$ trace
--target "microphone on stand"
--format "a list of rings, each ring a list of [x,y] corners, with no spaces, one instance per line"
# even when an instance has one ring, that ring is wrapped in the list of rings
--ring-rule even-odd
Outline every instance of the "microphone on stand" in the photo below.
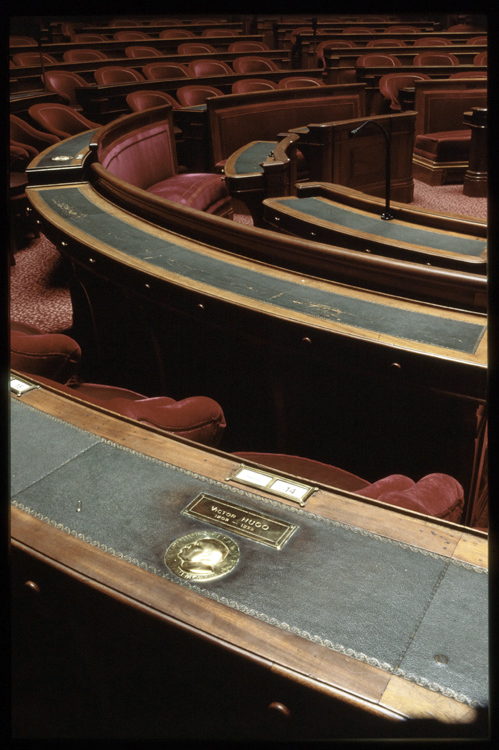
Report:
[[[349,133],[350,137],[354,137],[367,125],[372,124],[381,129],[385,137],[386,146],[385,169],[385,208],[380,218],[384,220],[392,220],[394,217],[390,210],[391,169],[391,139],[386,129],[376,120],[367,120]]]

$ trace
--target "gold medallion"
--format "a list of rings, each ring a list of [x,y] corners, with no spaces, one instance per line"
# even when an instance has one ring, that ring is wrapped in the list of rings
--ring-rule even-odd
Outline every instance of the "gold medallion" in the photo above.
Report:
[[[227,574],[237,565],[240,554],[239,547],[235,541],[221,533],[210,531],[196,531],[176,539],[167,549],[164,559],[167,566],[175,575],[186,580],[207,581],[217,579]]]

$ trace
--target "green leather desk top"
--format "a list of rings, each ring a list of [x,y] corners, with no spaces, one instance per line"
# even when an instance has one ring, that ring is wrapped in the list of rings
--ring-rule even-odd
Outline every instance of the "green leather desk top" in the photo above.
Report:
[[[267,161],[269,155],[276,145],[276,141],[253,141],[235,152],[228,160],[225,169],[226,174],[228,178],[240,176],[246,174],[263,174],[264,170],[260,163]]]
[[[46,170],[54,170],[63,168],[69,166],[81,165],[84,158],[89,152],[89,145],[97,129],[85,131],[62,141],[45,150],[38,156],[33,159],[26,171],[29,179],[30,172],[41,169]]]
[[[87,183],[28,189],[30,200],[44,216],[70,235],[90,246],[123,262],[179,284],[203,291],[225,300],[229,297],[235,302],[263,309],[270,313],[342,334],[349,335],[471,363],[486,367],[486,319],[483,315],[443,309],[306,277],[289,271],[274,269],[231,255],[158,228],[117,208],[103,199]]]
[[[50,415],[11,397],[11,472],[12,504],[20,510],[115,557],[262,621],[297,635],[472,706],[488,704],[487,671],[487,570],[455,560],[287,505],[258,494],[226,484],[120,446]],[[182,511],[200,492],[298,526],[280,551],[225,530],[241,549],[238,564],[221,579],[195,583],[178,578],[164,563],[165,552],[174,539],[196,530],[217,530],[207,522],[183,515]]]
[[[320,197],[287,197],[270,199],[264,203],[279,215],[287,214],[315,228],[318,223],[323,227],[348,234],[371,235],[393,244],[451,256],[460,256],[485,260],[488,241],[478,238],[461,236],[448,232],[429,229],[397,220],[383,221],[376,215],[346,207],[329,199]]]

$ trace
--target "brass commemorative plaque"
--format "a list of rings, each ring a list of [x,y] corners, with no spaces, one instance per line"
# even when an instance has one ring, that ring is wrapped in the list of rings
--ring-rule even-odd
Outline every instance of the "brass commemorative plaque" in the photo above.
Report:
[[[204,492],[191,502],[181,513],[204,521],[280,550],[296,530],[298,526],[246,508],[219,499]]]
[[[238,563],[240,551],[236,542],[230,538],[218,532],[206,531],[196,531],[183,536],[175,540],[166,551],[164,559],[167,566],[174,574],[183,579],[187,580],[208,581],[217,579],[229,573]]]

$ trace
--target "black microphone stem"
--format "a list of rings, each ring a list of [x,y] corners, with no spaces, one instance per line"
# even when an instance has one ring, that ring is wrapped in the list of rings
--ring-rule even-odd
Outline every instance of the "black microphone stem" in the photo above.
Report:
[[[353,137],[357,135],[366,125],[372,124],[381,129],[385,137],[386,148],[385,171],[385,210],[381,215],[381,219],[386,220],[392,220],[394,217],[390,210],[391,169],[391,144],[390,137],[386,129],[376,120],[372,119],[373,120],[367,120],[358,127],[350,132],[350,136]]]

